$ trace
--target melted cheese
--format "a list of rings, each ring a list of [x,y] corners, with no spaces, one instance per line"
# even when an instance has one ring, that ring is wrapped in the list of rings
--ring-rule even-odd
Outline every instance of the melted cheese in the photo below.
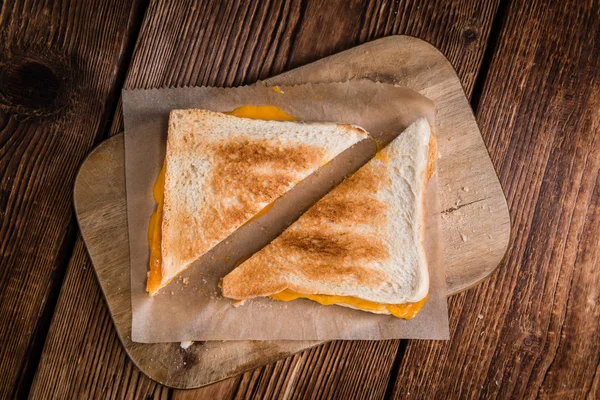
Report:
[[[288,114],[276,106],[268,105],[255,106],[253,105],[245,105],[228,112],[223,113],[243,118],[263,120],[286,121],[296,121],[296,118]]]
[[[417,302],[400,304],[382,304],[350,296],[321,295],[319,294],[303,294],[287,289],[279,293],[269,296],[275,300],[284,301],[290,301],[300,298],[304,298],[312,300],[324,305],[343,304],[358,309],[372,312],[389,313],[396,317],[409,320],[416,316],[427,301],[427,297]]]
[[[154,199],[157,203],[157,208],[151,217],[149,222],[148,237],[150,249],[150,270],[148,274],[147,291],[153,293],[160,288],[162,277],[161,269],[162,265],[161,247],[162,235],[161,227],[163,210],[165,173],[164,164],[153,187],[153,195]]]
[[[389,163],[390,160],[389,159],[387,156],[379,151],[375,154],[375,158],[379,159],[387,163]]]
[[[244,226],[257,219],[265,214],[272,208],[275,203],[275,202],[269,204],[262,209],[245,223],[243,226]]]
[[[150,250],[150,255],[149,266],[150,270],[148,274],[147,291],[153,295],[161,287],[162,275],[162,257],[161,252],[162,230],[162,220],[164,196],[165,166],[163,166],[153,188],[153,195],[154,199],[157,203],[157,208],[150,218],[148,232],[148,238]],[[246,105],[224,113],[242,118],[284,121],[294,121],[297,119],[275,106],[265,105],[260,106]],[[273,202],[265,207],[249,220],[247,223],[265,214],[273,206]]]

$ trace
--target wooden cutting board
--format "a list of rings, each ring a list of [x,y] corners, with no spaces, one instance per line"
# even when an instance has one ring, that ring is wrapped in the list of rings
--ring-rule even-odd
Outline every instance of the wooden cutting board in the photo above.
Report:
[[[498,265],[506,252],[510,235],[510,223],[506,200],[458,77],[447,59],[436,49],[422,40],[405,36],[394,36],[368,43],[266,80],[267,85],[290,85],[311,82],[332,82],[363,78],[409,87],[432,99],[436,105],[436,129],[439,153],[438,167],[442,213],[442,227],[448,296],[476,285],[490,275]],[[224,379],[321,343],[292,341],[272,342],[241,341],[235,342],[199,342],[184,350],[178,344],[143,344],[130,341],[131,320],[129,254],[126,207],[123,135],[119,134],[99,145],[86,159],[77,176],[74,191],[75,208],[81,231],[120,338],[129,356],[144,373],[164,385],[179,388],[195,388]]]

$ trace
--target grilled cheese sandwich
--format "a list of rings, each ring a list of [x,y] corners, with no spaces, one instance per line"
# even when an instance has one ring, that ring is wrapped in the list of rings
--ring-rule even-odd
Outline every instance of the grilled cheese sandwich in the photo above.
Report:
[[[283,301],[305,298],[326,305],[334,304],[409,319],[415,316],[426,302],[429,285],[428,267],[423,245],[425,212],[424,203],[427,184],[434,171],[436,144],[427,121],[423,119],[416,122],[358,171],[320,200],[270,244],[240,264],[222,280],[223,296],[238,300],[264,296]]]

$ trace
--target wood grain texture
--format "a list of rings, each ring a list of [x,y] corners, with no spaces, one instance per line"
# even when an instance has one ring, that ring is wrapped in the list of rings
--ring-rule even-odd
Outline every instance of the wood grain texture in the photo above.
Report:
[[[186,2],[153,2],[148,10],[125,87],[154,87],[174,85],[226,85],[248,83],[319,58],[368,40],[395,33],[407,33],[422,37],[439,47],[457,69],[468,94],[472,90],[497,2],[483,2],[469,1],[441,3],[434,7],[426,2],[372,2],[346,7],[345,1],[328,6],[328,12],[321,15],[323,22],[336,21],[340,26],[353,27],[344,20],[359,21],[359,26],[346,31],[332,29],[334,33],[321,37],[319,29],[307,30],[306,25],[320,14],[318,2],[255,2],[250,5],[229,3],[219,7],[217,2],[206,2],[194,7]],[[75,347],[67,351],[59,346],[52,349],[53,357],[45,353],[43,358],[56,360],[74,353],[94,366],[98,361]],[[61,335],[77,338],[86,336],[88,330],[79,326],[66,326],[48,338],[49,344]],[[361,381],[348,374],[344,379],[329,381],[351,390],[359,386]],[[77,318],[75,311],[66,307],[55,316],[55,321]],[[92,293],[78,299],[104,308],[98,293]],[[65,369],[58,372],[49,363],[43,367],[49,371],[40,375],[47,379],[53,374],[70,375]],[[385,380],[389,372],[370,367],[373,378]],[[351,357],[350,349],[345,347],[334,356],[341,362]],[[303,380],[318,379],[319,370],[307,368]],[[111,131],[116,132],[122,129],[118,112]],[[381,362],[393,360],[395,351],[377,359]],[[97,383],[103,387],[119,384],[106,379]],[[98,338],[97,347],[109,346],[104,338]],[[368,353],[377,358],[375,344],[366,344],[374,348]],[[74,296],[78,293],[65,290],[63,296]],[[72,387],[78,385],[75,380],[64,384]],[[309,52],[304,50],[307,43],[314,47]],[[42,379],[38,379],[35,384],[41,384]]]
[[[75,246],[64,285],[64,289],[56,306],[57,315],[71,311],[75,317],[70,319],[55,319],[51,327],[44,354],[30,392],[31,398],[44,398],[65,399],[72,398],[95,399],[136,399],[140,398],[167,399],[169,390],[143,375],[131,362],[126,354],[114,329],[112,321],[97,284],[95,274],[82,240],[79,238]],[[65,335],[64,332],[84,332],[80,335]],[[83,300],[92,297],[96,302]]]
[[[465,398],[599,398],[598,372],[600,368],[600,80],[600,8],[597,1],[538,2],[514,1],[509,5],[481,98],[478,117],[481,129],[506,191],[513,222],[513,244],[498,274],[478,288],[453,298],[451,302],[451,341],[447,343],[409,342],[394,387],[396,398],[460,397]]]
[[[322,398],[332,398],[349,399],[361,398],[370,399],[383,398],[392,368],[392,364],[398,348],[399,340],[373,342],[365,341],[335,341],[292,356],[261,368],[210,386],[191,391],[175,391],[173,398],[177,400],[206,398],[237,399]],[[219,397],[210,397],[218,393]]]
[[[85,4],[69,0],[54,4],[43,1],[2,1],[0,12],[0,263],[0,392],[0,398],[27,394],[75,238],[75,225],[72,217],[71,190],[78,165],[96,140],[115,104],[117,70],[129,39],[129,29],[135,10],[135,1],[91,2]]]

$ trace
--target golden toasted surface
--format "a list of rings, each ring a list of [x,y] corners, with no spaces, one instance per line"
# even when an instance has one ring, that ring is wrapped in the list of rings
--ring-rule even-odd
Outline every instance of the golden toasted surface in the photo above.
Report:
[[[240,226],[250,217],[263,209],[261,204],[270,202],[288,190],[291,183],[297,181],[297,172],[309,169],[324,158],[324,151],[317,147],[306,145],[295,145],[292,149],[284,147],[269,140],[244,139],[211,143],[206,150],[213,158],[207,190],[211,192],[211,197],[218,199],[232,199],[228,202],[221,201],[204,204],[199,213],[185,212],[178,215],[178,225],[184,227],[199,226],[207,241],[221,239],[229,233],[231,226]],[[191,246],[182,246],[179,250],[184,257],[194,257],[195,249]]]
[[[389,185],[390,181],[388,174],[381,175],[381,171],[377,171],[373,165],[367,165],[348,178],[334,190],[318,202],[305,213],[302,218],[307,225],[312,219],[316,223],[321,223],[323,219],[342,225],[361,224],[368,224],[381,226],[385,223],[387,214],[387,205],[376,198],[373,194]]]
[[[241,298],[263,296],[279,292],[287,288],[303,293],[311,293],[310,282],[316,280],[322,283],[335,285],[342,280],[358,285],[377,287],[387,279],[386,273],[372,266],[389,258],[389,251],[384,240],[388,214],[387,206],[376,197],[377,192],[386,189],[391,183],[387,168],[378,168],[376,164],[369,164],[347,179],[313,206],[294,224],[293,226],[223,279],[223,293],[226,297]]]
[[[243,142],[235,141],[218,143],[211,146],[214,153],[214,167],[209,182],[216,198],[235,198],[235,200],[219,209],[207,207],[202,210],[202,229],[207,232],[213,231],[212,235],[220,237],[223,235],[220,228],[235,225],[241,225],[246,221],[249,215],[254,215],[262,209],[261,203],[268,202],[285,192],[290,184],[296,180],[296,172],[307,169],[318,162],[324,155],[322,149],[306,145],[295,146],[293,151],[274,144],[268,140],[248,140]]]
[[[323,228],[318,231],[304,230],[299,230],[289,231],[282,235],[279,245],[283,248],[287,249],[286,253],[293,257],[297,256],[304,257],[309,261],[305,264],[323,263],[334,264],[339,260],[343,260],[347,254],[352,254],[352,258],[356,261],[363,261],[368,262],[387,257],[387,252],[381,241],[373,239],[365,235],[351,232],[340,232]],[[315,259],[314,255],[319,257]]]
[[[346,296],[395,306],[409,302],[418,302],[427,295],[428,286],[427,263],[423,250],[425,193],[428,180],[435,171],[436,143],[425,120],[419,120],[369,162],[314,205],[299,219],[270,244],[241,264],[223,279],[223,296],[238,299],[271,295],[286,292],[308,295]]]

